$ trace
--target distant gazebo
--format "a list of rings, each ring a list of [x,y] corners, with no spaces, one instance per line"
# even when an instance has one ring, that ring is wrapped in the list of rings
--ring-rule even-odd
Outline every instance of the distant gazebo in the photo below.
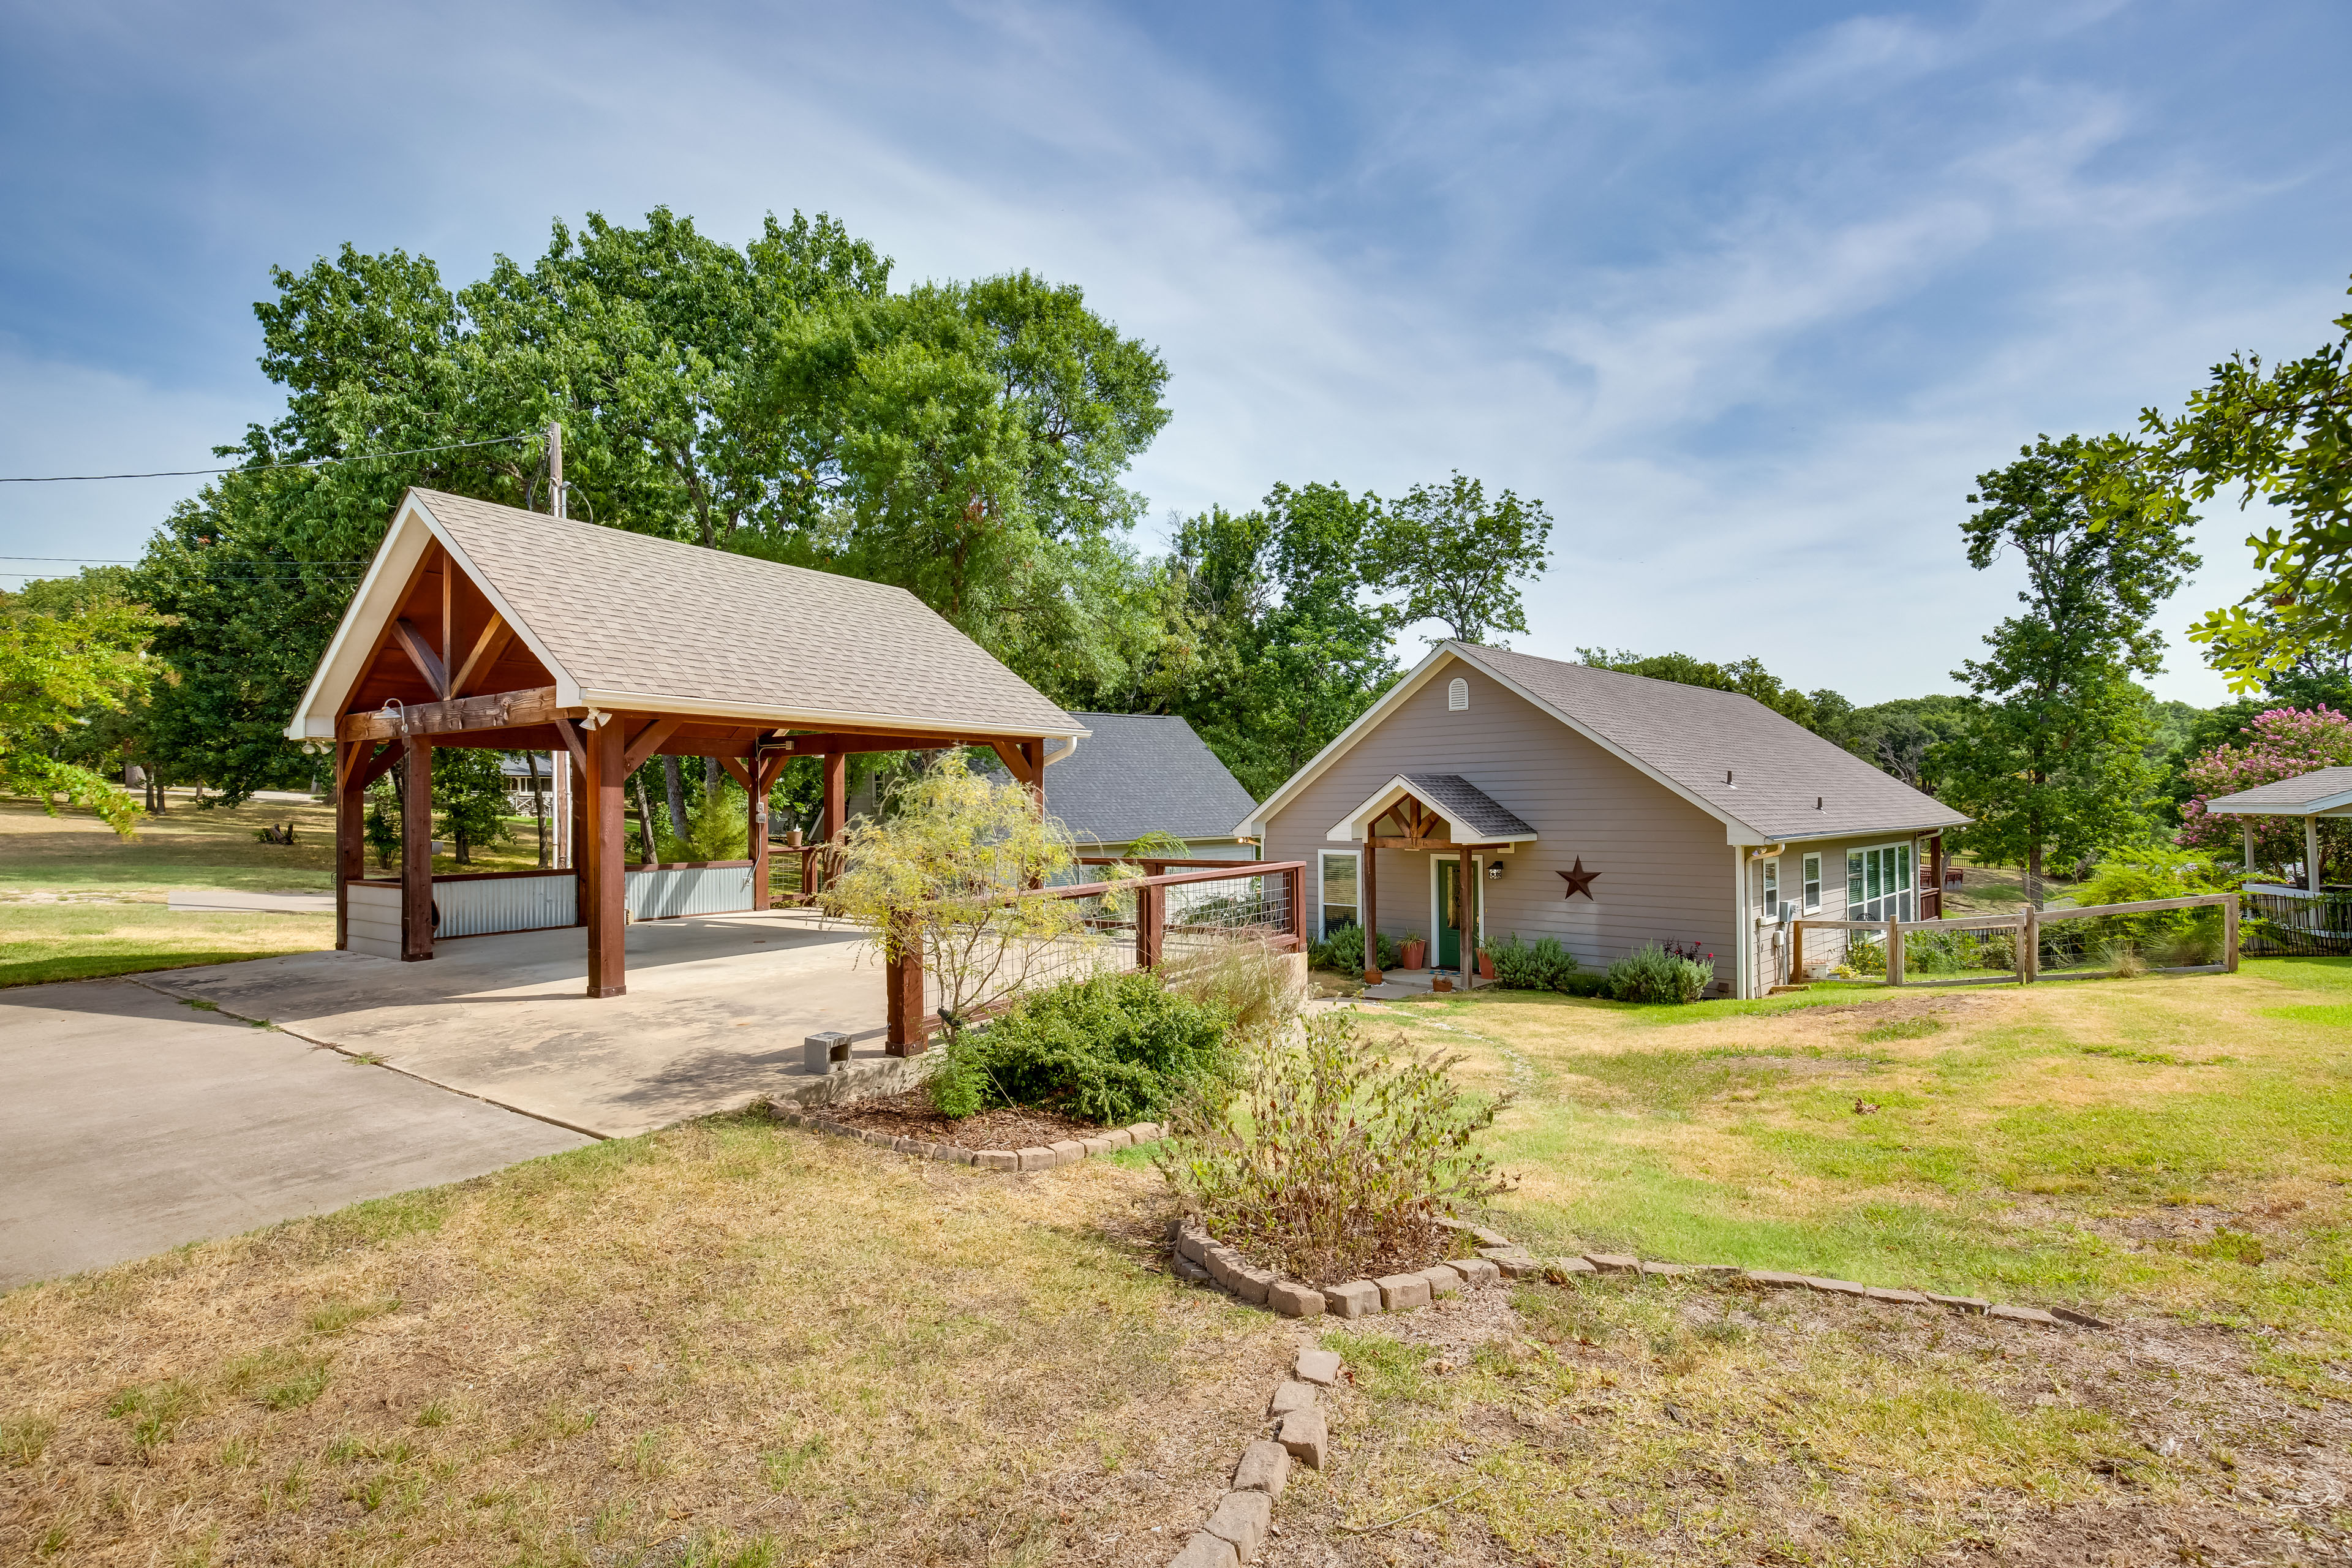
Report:
[[[824,838],[843,834],[846,754],[969,745],[992,748],[1017,781],[1042,794],[1045,763],[1070,755],[1087,730],[907,591],[886,585],[429,490],[407,492],[286,732],[294,740],[331,744],[335,753],[337,947],[408,962],[431,959],[436,937],[584,926],[589,996],[616,996],[625,990],[624,929],[628,920],[768,908],[767,793],[793,755],[823,758]],[[432,752],[446,746],[569,754],[573,868],[441,877],[432,874]],[[653,755],[715,757],[749,795],[749,854],[743,861],[656,867],[625,865],[624,781]],[[365,876],[363,822],[366,786],[404,759],[403,863],[397,879]],[[923,1036],[920,970],[889,977],[892,1045],[919,1048]]]
[[[2304,824],[2305,889],[2315,893],[2320,889],[2317,822],[2324,817],[2352,817],[2352,766],[2325,768],[2205,801],[2204,809],[2208,815],[2240,817],[2242,826],[2244,859],[2249,873],[2254,868],[2254,817],[2299,817]]]

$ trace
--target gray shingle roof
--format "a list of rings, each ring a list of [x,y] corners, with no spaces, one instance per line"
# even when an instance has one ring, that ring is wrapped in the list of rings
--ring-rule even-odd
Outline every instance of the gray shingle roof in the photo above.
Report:
[[[1456,841],[1467,843],[1485,838],[1501,839],[1533,835],[1536,829],[1458,774],[1445,773],[1408,773],[1399,775],[1421,801],[1435,809],[1446,820]]]
[[[1093,732],[1066,761],[1053,763],[1045,771],[1046,807],[1083,844],[1120,845],[1158,829],[1185,839],[1228,838],[1254,805],[1252,798],[1181,717],[1080,712],[1071,716]]]
[[[1690,795],[1773,840],[1957,826],[1970,819],[1748,697],[1499,649],[1455,643],[1446,645],[1463,658],[1575,721]]]
[[[965,724],[988,734],[1067,735],[1084,728],[934,611],[901,588],[418,489],[410,492],[579,687],[617,703],[633,698],[793,710],[811,725],[863,719]]]
[[[2209,813],[2263,815],[2293,815],[2352,794],[2352,766],[2325,768],[2208,800],[2204,806]]]

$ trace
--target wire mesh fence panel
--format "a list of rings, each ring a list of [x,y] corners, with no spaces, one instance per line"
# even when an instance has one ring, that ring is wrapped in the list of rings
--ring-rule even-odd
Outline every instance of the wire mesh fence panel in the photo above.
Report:
[[[2041,977],[2098,974],[2130,974],[2153,970],[2208,967],[2225,961],[2225,935],[2222,911],[2217,905],[2136,914],[2069,914],[2065,911],[2044,911],[2041,917],[2037,972]]]
[[[2242,951],[2251,956],[2352,956],[2352,893],[2323,893],[2316,895],[2250,892],[2243,895],[2243,914],[2241,930]]]
[[[1904,978],[1906,983],[2014,982],[2017,977],[2018,931],[2011,926],[1904,929]]]

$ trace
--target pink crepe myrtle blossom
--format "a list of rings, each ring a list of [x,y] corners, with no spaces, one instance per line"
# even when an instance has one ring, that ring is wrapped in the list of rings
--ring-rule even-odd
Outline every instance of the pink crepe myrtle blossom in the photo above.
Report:
[[[2195,794],[2183,805],[2183,824],[2175,842],[2185,847],[2226,850],[2241,846],[2243,825],[2254,826],[2256,866],[2283,867],[2304,858],[2303,823],[2293,817],[2243,817],[2210,815],[2204,806],[2208,800],[2332,766],[2352,766],[2352,719],[2326,707],[2306,710],[2282,708],[2263,712],[2249,725],[2242,744],[2220,746],[2188,762],[2183,771]],[[2322,862],[2341,861],[2352,851],[2352,822],[2323,821],[2320,825]]]

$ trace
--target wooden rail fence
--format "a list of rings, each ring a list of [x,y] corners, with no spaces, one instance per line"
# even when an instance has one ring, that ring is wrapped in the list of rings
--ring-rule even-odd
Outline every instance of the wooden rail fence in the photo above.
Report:
[[[2042,910],[2029,906],[2017,914],[1917,921],[1857,921],[1805,918],[1792,921],[1789,974],[1791,984],[1804,984],[1804,932],[1807,929],[1869,931],[1885,942],[1886,984],[1924,986],[2032,983],[2043,979],[2087,977],[2088,972],[2063,975],[2042,973],[2042,932],[2048,926],[2078,920],[2217,906],[2223,911],[2222,958],[2219,963],[2171,967],[2167,973],[2236,973],[2240,957],[2240,913],[2238,894],[2225,893],[2087,907]],[[2014,972],[2006,974],[1914,981],[1906,976],[1906,936],[1915,932],[1957,932],[1969,931],[2008,931],[2013,932]]]

